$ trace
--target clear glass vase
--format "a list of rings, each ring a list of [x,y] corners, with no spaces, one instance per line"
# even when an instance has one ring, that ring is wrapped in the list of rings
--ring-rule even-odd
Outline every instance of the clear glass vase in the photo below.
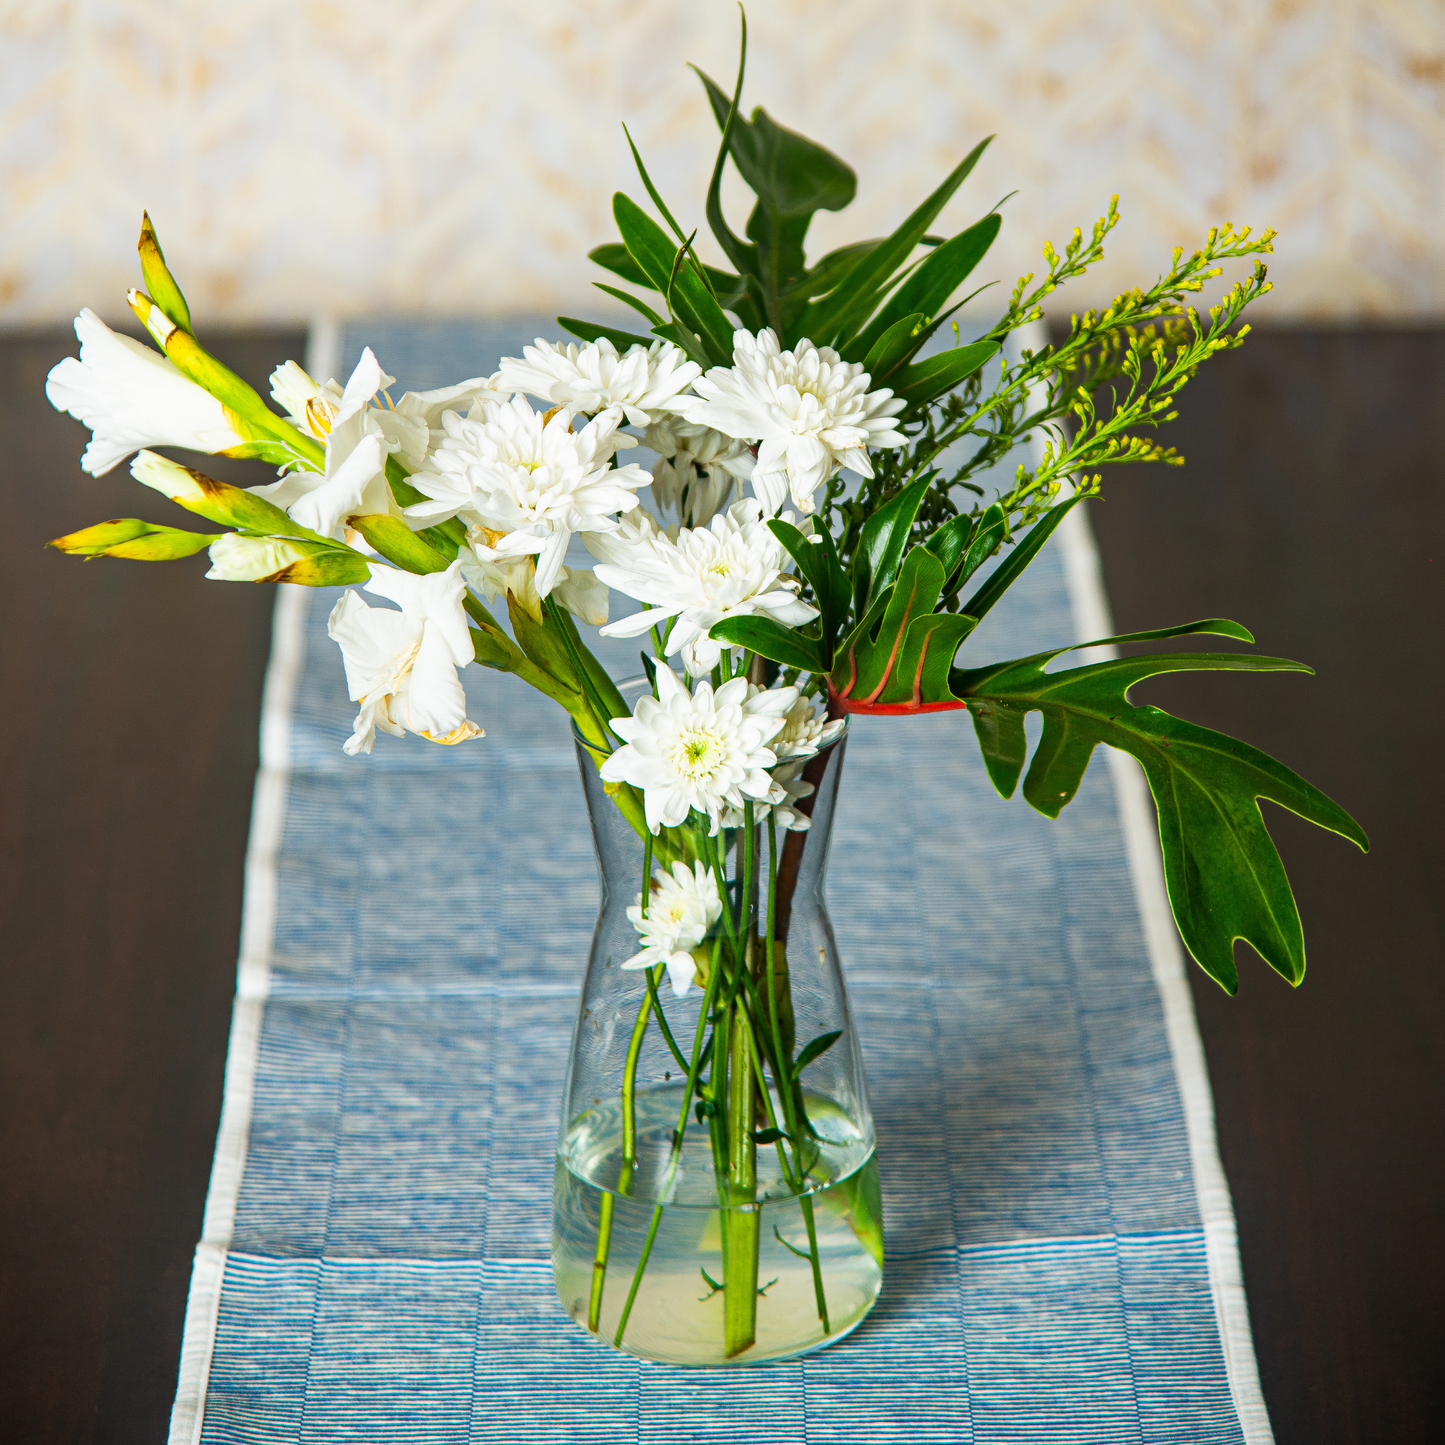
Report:
[[[601,874],[601,907],[581,998],[561,1112],[554,1197],[554,1271],[561,1303],[580,1325],[628,1353],[665,1363],[705,1366],[755,1363],[809,1353],[850,1332],[871,1308],[881,1288],[883,1257],[881,1202],[863,1066],[824,896],[826,865],[846,735],[807,762],[802,779],[813,788],[796,806],[812,820],[806,832],[757,821],[709,836],[707,827],[666,829],[648,845],[599,777],[596,757],[579,740],[578,753]],[[684,997],[676,996],[664,969],[623,969],[641,945],[628,908],[640,905],[644,873],[679,857],[708,867],[727,903],[695,954],[697,971]],[[622,688],[629,705],[647,684],[641,679]]]

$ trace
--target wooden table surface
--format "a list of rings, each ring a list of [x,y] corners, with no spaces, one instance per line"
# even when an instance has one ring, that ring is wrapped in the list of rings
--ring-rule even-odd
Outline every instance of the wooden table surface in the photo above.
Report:
[[[1144,685],[1138,696],[1261,745],[1343,802],[1372,834],[1370,856],[1279,811],[1268,815],[1299,895],[1310,950],[1308,979],[1294,991],[1250,955],[1232,1001],[1195,970],[1194,993],[1210,1067],[1265,1395],[1281,1445],[1434,1442],[1445,1430],[1445,950],[1442,946],[1441,566],[1445,535],[1445,333],[1271,332],[1204,368],[1169,435],[1191,465],[1115,471],[1091,513],[1120,630],[1226,614],[1253,628],[1262,650],[1309,661],[1319,675],[1173,677]],[[44,374],[74,340],[59,331],[0,340],[0,409],[7,445],[0,520],[0,671],[8,697],[0,750],[0,1437],[32,1445],[163,1441],[175,1382],[191,1256],[199,1232],[221,1097],[272,590],[200,581],[205,559],[161,565],[69,559],[41,547],[47,538],[117,515],[188,524],[122,468],[97,481],[77,469],[86,432],[44,402]],[[213,337],[218,354],[254,382],[304,345],[299,333]],[[215,463],[215,473],[254,480],[255,466]]]

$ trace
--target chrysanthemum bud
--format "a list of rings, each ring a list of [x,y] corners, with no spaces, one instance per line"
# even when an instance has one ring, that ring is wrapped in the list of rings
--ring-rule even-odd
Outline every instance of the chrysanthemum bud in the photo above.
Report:
[[[192,555],[221,540],[216,534],[201,534],[152,524],[136,519],[112,519],[53,540],[48,545],[69,554],[90,557],[106,556],[149,561],[173,560]]]

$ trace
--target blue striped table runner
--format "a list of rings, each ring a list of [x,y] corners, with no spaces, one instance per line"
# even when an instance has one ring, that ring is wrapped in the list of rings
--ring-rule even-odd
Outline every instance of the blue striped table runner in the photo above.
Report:
[[[222,1123],[187,1318],[171,1445],[255,1442],[737,1442],[1069,1442],[1269,1442],[1253,1356],[1228,1192],[1216,1154],[1210,1094],[1142,779],[1131,761],[1100,751],[1076,800],[1054,824],[992,792],[967,723],[957,715],[854,720],[828,892],[866,1052],[884,1185],[888,1267],[881,1303],[851,1338],[806,1359],[751,1370],[686,1371],[636,1362],[596,1343],[563,1315],[550,1282],[550,1193],[557,1101],[596,901],[595,871],[567,725],[559,709],[509,678],[469,668],[470,711],[489,735],[455,750],[383,737],[369,759],[343,757],[350,716],[339,655],[324,633],[332,594],[280,589],[246,882],[245,919]],[[970,645],[975,656],[1016,654],[1110,630],[1091,542],[1084,522],[1064,528]],[[314,370],[343,375],[364,342],[413,390],[485,372],[535,334],[531,327],[396,322],[312,336]],[[636,672],[635,645],[602,641],[599,651],[619,674]]]

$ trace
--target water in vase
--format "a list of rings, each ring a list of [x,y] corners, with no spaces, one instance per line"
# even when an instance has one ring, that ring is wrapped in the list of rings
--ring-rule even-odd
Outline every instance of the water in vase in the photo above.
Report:
[[[691,1121],[680,1152],[671,1147],[682,1095],[676,1086],[640,1090],[637,1099],[637,1165],[630,1173],[623,1166],[621,1107],[605,1101],[576,1120],[563,1139],[556,1167],[553,1255],[559,1294],[570,1315],[586,1328],[592,1315],[600,1337],[615,1344],[625,1310],[620,1348],[652,1360],[685,1365],[739,1364],[806,1353],[847,1333],[875,1302],[882,1280],[882,1223],[876,1162],[872,1144],[831,1101],[808,1095],[808,1114],[819,1136],[808,1152],[807,1190],[800,1198],[789,1190],[776,1146],[758,1147],[755,1202],[726,1205],[721,1201],[708,1129]],[[739,1239],[754,1241],[758,1259],[755,1342],[729,1359],[723,1345],[728,1242],[736,1251]],[[605,1207],[611,1210],[610,1238],[599,1302],[593,1303],[599,1226]],[[640,1280],[638,1270],[659,1204],[660,1216]],[[737,1274],[752,1279],[751,1265]]]

